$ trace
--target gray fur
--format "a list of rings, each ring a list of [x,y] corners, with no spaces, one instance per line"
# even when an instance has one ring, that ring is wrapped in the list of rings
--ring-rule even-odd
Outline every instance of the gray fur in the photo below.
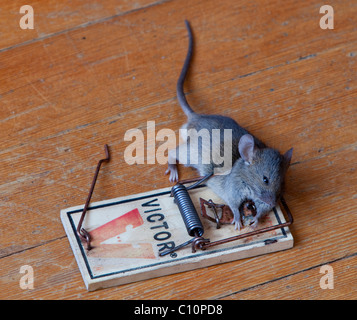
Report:
[[[189,121],[183,127],[187,129],[194,129],[198,132],[202,129],[207,129],[210,133],[214,129],[220,129],[220,150],[212,150],[212,134],[210,138],[210,144],[203,144],[200,139],[194,141],[188,137],[185,143],[178,146],[175,151],[169,154],[169,164],[166,173],[170,173],[170,181],[178,180],[176,160],[187,165],[195,168],[201,176],[205,176],[213,172],[218,166],[211,160],[215,152],[223,155],[224,137],[224,129],[232,129],[232,159],[225,159],[233,164],[230,173],[226,174],[215,175],[207,181],[207,185],[228,204],[234,214],[234,221],[236,228],[241,229],[241,224],[239,208],[243,201],[249,199],[254,201],[257,211],[253,227],[257,225],[259,219],[273,208],[283,189],[284,177],[292,156],[292,148],[282,156],[278,151],[268,147],[258,139],[251,135],[234,120],[228,117],[217,115],[205,115],[195,113],[186,100],[183,90],[183,85],[187,72],[192,54],[193,38],[189,23],[185,21],[189,37],[189,46],[187,56],[177,84],[177,94],[179,102]],[[203,165],[202,156],[207,150],[211,157],[209,163]],[[198,163],[192,163],[193,152],[198,153]],[[178,155],[181,148],[187,151],[184,157]]]

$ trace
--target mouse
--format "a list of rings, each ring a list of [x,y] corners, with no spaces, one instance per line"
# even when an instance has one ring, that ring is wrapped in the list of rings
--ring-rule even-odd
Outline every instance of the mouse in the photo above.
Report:
[[[237,231],[242,229],[242,217],[239,209],[245,201],[253,201],[255,208],[255,215],[251,224],[253,228],[257,227],[259,221],[276,206],[278,200],[284,189],[284,179],[292,158],[293,148],[282,154],[277,150],[267,146],[230,117],[217,114],[212,115],[196,113],[189,104],[184,93],[184,84],[191,60],[193,51],[193,35],[189,21],[185,20],[188,37],[188,48],[185,60],[176,87],[177,99],[188,120],[180,130],[180,136],[184,141],[168,152],[168,167],[165,174],[169,174],[170,183],[178,181],[178,173],[177,162],[196,169],[201,176],[211,176],[206,182],[207,186],[229,206],[234,216],[232,223]],[[209,140],[195,139],[189,133],[194,132],[208,132]],[[220,158],[224,159],[221,163],[212,160]],[[229,132],[228,139],[224,133]],[[230,164],[228,170],[225,164]],[[192,161],[193,157],[197,161]]]

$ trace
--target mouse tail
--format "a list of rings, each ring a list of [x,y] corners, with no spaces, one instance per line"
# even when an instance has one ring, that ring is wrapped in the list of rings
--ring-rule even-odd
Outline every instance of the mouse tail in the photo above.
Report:
[[[192,31],[189,23],[186,19],[185,22],[188,33],[189,39],[189,44],[187,53],[183,67],[177,83],[176,92],[177,90],[177,97],[180,105],[187,117],[195,113],[188,103],[185,96],[183,88],[184,83],[186,76],[190,63],[193,51],[193,40]]]

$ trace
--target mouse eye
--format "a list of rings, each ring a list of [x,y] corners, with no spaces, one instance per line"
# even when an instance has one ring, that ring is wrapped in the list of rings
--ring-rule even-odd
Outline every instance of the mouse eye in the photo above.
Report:
[[[265,176],[263,176],[263,180],[265,184],[269,184],[269,179]]]

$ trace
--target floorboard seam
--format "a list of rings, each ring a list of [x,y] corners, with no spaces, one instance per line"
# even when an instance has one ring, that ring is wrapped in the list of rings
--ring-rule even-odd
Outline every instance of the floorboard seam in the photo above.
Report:
[[[157,5],[160,5],[164,3],[174,1],[172,0],[161,0],[154,3],[149,4],[149,5],[123,12],[110,16],[101,18],[97,20],[89,21],[79,25],[66,29],[45,35],[44,36],[25,41],[11,46],[0,49],[0,53],[8,51],[12,49],[45,40],[52,37],[63,34],[73,31],[88,27],[93,25],[102,23],[118,17],[123,16],[153,7]]]
[[[288,277],[290,277],[310,270],[321,267],[321,266],[330,264],[347,259],[351,258],[357,255],[357,251],[356,253],[342,257],[326,262],[295,272],[278,278],[274,279],[255,285],[251,287],[245,288],[241,290],[225,295],[221,296],[222,297],[217,298],[217,300],[226,298],[233,295],[248,291],[274,282],[279,281]]]

